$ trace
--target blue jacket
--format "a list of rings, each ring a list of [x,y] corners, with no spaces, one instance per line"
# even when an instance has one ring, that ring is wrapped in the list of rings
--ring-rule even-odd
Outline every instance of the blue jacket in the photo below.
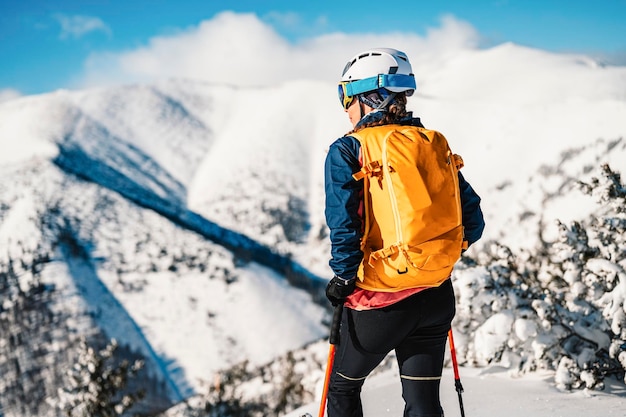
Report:
[[[330,146],[325,163],[325,191],[326,197],[325,214],[327,224],[330,230],[331,248],[331,259],[329,264],[335,275],[347,279],[355,277],[363,256],[360,246],[360,239],[362,235],[362,219],[359,214],[359,210],[363,196],[363,182],[352,179],[352,174],[362,169],[359,161],[360,145],[358,140],[350,136],[345,136],[338,139]],[[480,207],[480,198],[459,171],[459,183],[461,195],[462,211],[462,220],[465,231],[465,237],[469,245],[477,241],[481,236],[485,225],[482,211]],[[414,118],[410,115],[399,124],[423,127],[419,118]],[[366,115],[358,124],[369,122],[381,116],[380,111]]]

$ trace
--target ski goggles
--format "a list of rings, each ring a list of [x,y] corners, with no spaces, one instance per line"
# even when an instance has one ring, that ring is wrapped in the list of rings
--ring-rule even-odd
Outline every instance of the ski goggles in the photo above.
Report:
[[[348,95],[347,90],[347,85],[351,82],[341,82],[338,86],[338,94],[340,102],[345,110],[346,110],[350,107],[353,102],[355,98],[355,96]]]
[[[380,74],[377,76],[355,81],[343,81],[338,84],[338,94],[340,102],[346,111],[351,105],[357,95],[367,92],[376,90],[385,87],[410,89],[415,90],[416,84],[413,75],[397,74]]]

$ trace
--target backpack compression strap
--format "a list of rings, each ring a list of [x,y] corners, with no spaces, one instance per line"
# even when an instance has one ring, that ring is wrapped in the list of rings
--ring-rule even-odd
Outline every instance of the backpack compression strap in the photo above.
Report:
[[[357,181],[362,179],[366,176],[382,176],[382,168],[379,161],[374,161],[369,163],[361,168],[362,169],[351,176]]]

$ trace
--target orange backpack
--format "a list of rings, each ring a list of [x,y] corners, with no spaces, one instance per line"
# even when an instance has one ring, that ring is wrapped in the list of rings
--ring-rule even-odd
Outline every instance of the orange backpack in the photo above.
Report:
[[[361,143],[362,169],[352,176],[357,180],[364,179],[365,221],[361,247],[364,257],[359,269],[357,286],[370,290],[392,292],[410,288],[438,286],[448,278],[466,243],[463,239],[462,212],[458,179],[458,171],[463,165],[462,157],[452,153],[446,139],[441,133],[414,126],[386,125],[366,128],[352,134]]]

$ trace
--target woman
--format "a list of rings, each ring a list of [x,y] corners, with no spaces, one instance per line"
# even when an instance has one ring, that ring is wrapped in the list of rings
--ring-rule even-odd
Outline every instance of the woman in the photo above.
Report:
[[[331,145],[325,162],[326,220],[331,232],[331,256],[330,265],[335,275],[328,285],[325,293],[333,305],[344,304],[340,337],[336,351],[328,395],[328,417],[354,417],[363,415],[360,394],[365,379],[390,351],[395,350],[399,367],[405,408],[404,416],[444,416],[438,395],[448,331],[455,313],[455,298],[449,278],[437,287],[384,288],[378,289],[364,284],[361,243],[364,231],[363,204],[364,192],[363,181],[356,181],[352,176],[362,169],[361,143],[352,135],[367,127],[385,126],[390,124],[423,128],[421,121],[406,110],[407,97],[415,91],[415,81],[408,58],[403,52],[388,48],[376,48],[357,54],[346,64],[339,87],[339,98],[354,128],[351,132],[338,139]],[[465,240],[469,246],[481,237],[484,226],[479,197],[459,172],[458,177]],[[376,223],[376,219],[370,219],[370,227]]]

